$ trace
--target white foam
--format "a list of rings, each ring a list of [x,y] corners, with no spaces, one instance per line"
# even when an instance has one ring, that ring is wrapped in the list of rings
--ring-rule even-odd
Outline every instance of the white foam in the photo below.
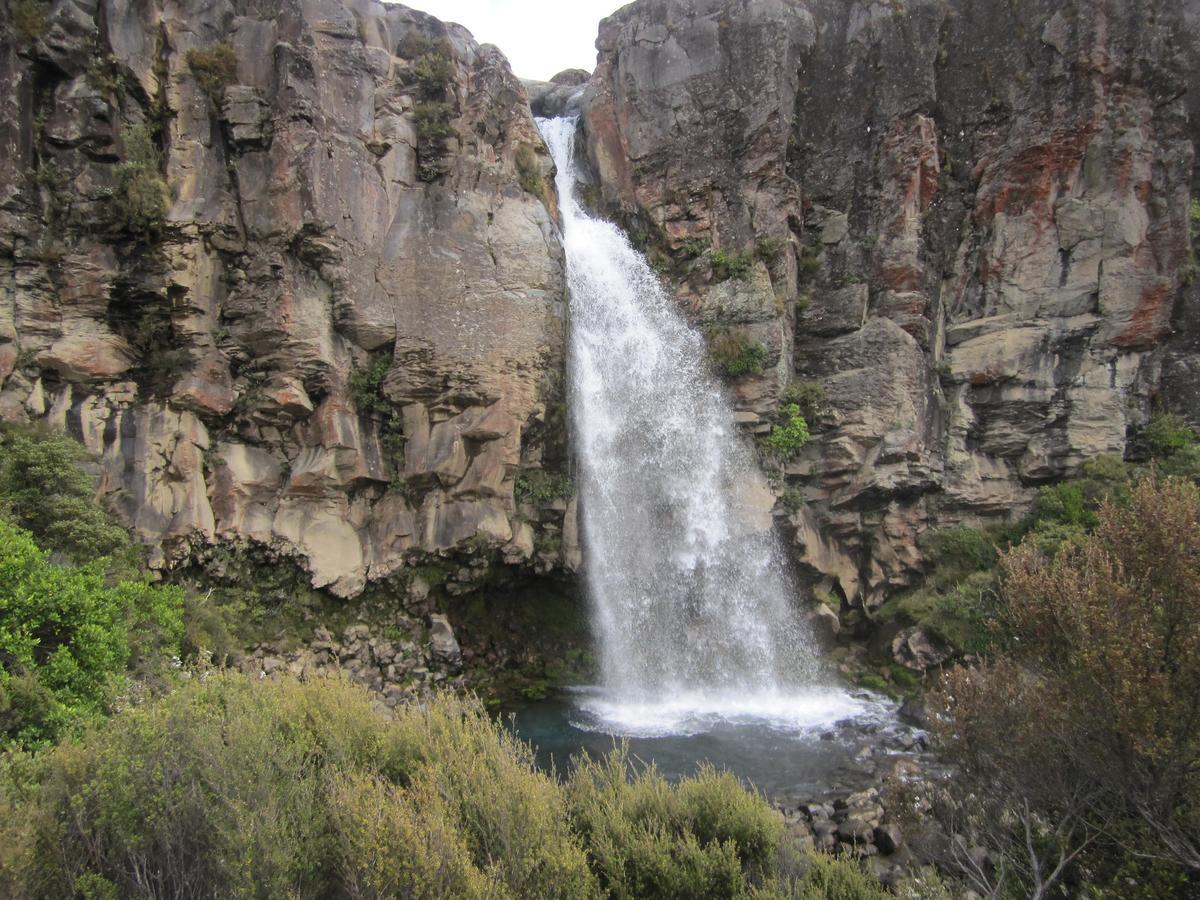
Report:
[[[677,689],[659,699],[616,696],[597,687],[577,690],[576,705],[580,713],[572,717],[571,724],[583,730],[636,738],[692,736],[724,728],[751,725],[801,735],[823,732],[836,723],[846,721],[885,723],[891,720],[894,704],[879,696],[835,688],[818,688],[789,692],[770,691],[754,693]]]

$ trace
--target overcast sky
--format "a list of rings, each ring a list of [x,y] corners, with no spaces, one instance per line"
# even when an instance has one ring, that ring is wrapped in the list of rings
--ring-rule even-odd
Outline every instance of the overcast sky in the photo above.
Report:
[[[595,65],[596,53],[594,45],[600,19],[624,5],[629,0],[400,0],[404,5],[430,13],[445,21],[457,22],[470,30],[478,42],[495,44],[505,53],[517,77],[544,80],[566,68],[581,68],[591,71]]]

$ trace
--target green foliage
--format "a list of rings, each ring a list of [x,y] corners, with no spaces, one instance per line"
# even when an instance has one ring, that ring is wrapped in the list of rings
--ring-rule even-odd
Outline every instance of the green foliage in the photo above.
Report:
[[[364,365],[352,368],[349,378],[349,395],[360,413],[374,418],[378,421],[381,447],[396,474],[394,485],[402,493],[415,499],[416,493],[412,486],[405,483],[400,475],[404,468],[404,451],[406,440],[403,429],[403,419],[401,408],[384,393],[384,384],[393,360],[391,351],[373,353]]]
[[[110,199],[113,218],[118,227],[136,237],[146,240],[154,239],[164,226],[166,214],[171,199],[166,181],[162,174],[163,160],[151,127],[145,123],[127,128],[122,132],[126,160],[116,167],[117,185]]]
[[[50,7],[48,0],[12,0],[11,11],[13,28],[19,41],[26,44],[33,43],[45,33]]]
[[[1181,451],[1194,447],[1197,443],[1196,434],[1182,417],[1176,414],[1161,412],[1154,414],[1142,430],[1140,436],[1152,459],[1166,459]]]
[[[877,880],[868,875],[862,866],[851,860],[816,854],[809,861],[806,872],[790,896],[799,900],[885,900],[891,895],[880,886]]]
[[[741,279],[748,277],[754,261],[754,253],[750,249],[739,253],[729,253],[719,248],[712,251],[710,259],[713,277],[716,281],[723,281],[733,277]]]
[[[518,473],[514,482],[514,496],[518,503],[523,503],[541,508],[556,499],[571,497],[574,487],[569,477],[562,473],[539,469],[527,469]]]
[[[800,409],[807,422],[811,423],[823,417],[829,410],[829,403],[823,387],[819,381],[813,380],[804,380],[790,383],[781,396],[781,406],[797,405]]]
[[[1193,244],[1200,242],[1200,199],[1192,199],[1189,210],[1189,226],[1190,236]]]
[[[783,407],[780,419],[772,428],[771,432],[761,439],[761,445],[767,453],[778,461],[785,462],[792,460],[810,440],[808,426],[798,404],[793,403]]]
[[[118,104],[123,101],[126,90],[126,80],[124,68],[116,57],[103,52],[98,48],[94,48],[95,56],[86,71],[85,76],[88,84],[102,95],[115,98]]]
[[[441,171],[438,162],[442,154],[444,140],[453,133],[450,123],[452,108],[448,103],[437,101],[424,101],[416,104],[413,113],[418,143],[418,175],[422,180],[431,181],[437,178]]]
[[[710,241],[708,238],[696,237],[689,237],[683,241],[680,250],[681,255],[686,259],[695,259],[707,252],[710,246]]]
[[[793,486],[785,489],[781,497],[782,504],[787,511],[793,515],[799,512],[805,505],[805,498],[802,489]]]
[[[761,374],[767,355],[767,348],[761,343],[751,343],[742,332],[726,329],[711,334],[709,342],[710,353],[717,371],[730,378]]]
[[[411,61],[410,73],[420,99],[427,101],[443,99],[455,76],[456,68],[453,57],[453,49],[448,40],[432,40],[416,32],[410,32],[401,40],[397,50],[398,55]]]
[[[205,48],[193,48],[186,53],[186,62],[198,85],[213,107],[219,107],[224,97],[226,89],[237,81],[237,56],[232,46],[226,43],[218,43]]]
[[[367,691],[338,679],[262,681],[233,673],[211,672],[113,717],[35,759],[14,754],[0,768],[0,894],[7,896],[455,897],[624,898],[732,897],[877,899],[883,893],[851,862],[818,856],[804,861],[785,838],[783,819],[760,795],[746,791],[732,775],[705,768],[672,786],[652,768],[634,767],[624,748],[598,760],[584,758],[563,785],[536,769],[531,749],[488,716],[477,702],[443,695],[388,715],[377,712]]]
[[[0,521],[0,686],[6,695],[2,742],[29,745],[51,740],[72,721],[98,716],[130,664],[148,673],[166,657],[177,653],[182,627],[182,595],[176,588],[158,588],[141,581],[107,582],[102,561],[80,568],[53,564],[25,530]]]
[[[138,311],[137,318],[128,338],[140,362],[139,368],[151,390],[167,391],[184,370],[191,357],[186,347],[177,346],[174,324],[170,309],[157,297],[146,301]]]
[[[1050,556],[1030,538],[1003,558],[999,615],[1003,628],[1003,647],[986,666],[950,672],[933,701],[936,727],[945,751],[964,774],[957,819],[970,822],[974,839],[1004,855],[994,883],[982,883],[987,873],[975,872],[977,890],[1049,896],[1047,889],[1056,878],[1114,880],[1123,869],[1152,877],[1162,895],[1188,896],[1186,878],[1148,871],[1147,860],[1174,860],[1177,874],[1196,871],[1195,847],[1200,846],[1200,620],[1195,612],[1200,583],[1200,490],[1192,481],[1148,475],[1133,483],[1122,502],[1104,502],[1095,513],[1094,529]]]
[[[127,531],[113,523],[98,504],[92,479],[81,469],[87,455],[81,445],[61,433],[6,426],[0,433],[0,505],[6,519],[31,532],[40,546],[80,563],[111,555],[129,559],[132,549]]]
[[[821,264],[819,255],[811,252],[803,252],[799,258],[797,266],[798,281],[802,284],[807,284],[814,281],[820,269]]]
[[[780,259],[787,244],[786,240],[775,238],[761,238],[755,242],[755,256],[769,266],[774,266]]]
[[[745,897],[751,885],[772,871],[782,833],[782,821],[759,796],[746,792],[731,775],[706,767],[672,788],[652,766],[638,769],[630,765],[626,750],[615,750],[601,759],[580,759],[565,788],[573,827],[581,836],[605,895],[615,898]]]
[[[520,144],[515,155],[515,162],[518,174],[518,179],[522,189],[540,199],[543,203],[547,203],[547,189],[541,166],[534,148],[528,144]]]
[[[424,707],[406,707],[393,719],[375,713],[367,691],[336,681],[257,683],[243,676],[213,673],[161,699],[123,713],[91,732],[83,743],[65,743],[46,758],[20,821],[0,823],[18,879],[8,895],[74,896],[81,892],[80,879],[105,879],[123,896],[203,896],[296,897],[347,896],[475,897],[494,896],[587,897],[596,893],[584,852],[570,832],[561,792],[553,780],[535,770],[530,752],[470,702],[444,697]]]

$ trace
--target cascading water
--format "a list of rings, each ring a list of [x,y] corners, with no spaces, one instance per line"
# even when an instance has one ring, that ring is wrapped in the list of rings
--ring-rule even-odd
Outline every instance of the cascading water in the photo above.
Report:
[[[801,726],[854,712],[856,703],[841,691],[818,687],[818,662],[793,607],[794,592],[771,526],[770,495],[750,451],[735,430],[732,409],[707,366],[703,339],[688,325],[644,258],[615,225],[588,215],[575,198],[574,117],[539,122],[556,164],[571,303],[570,355],[573,421],[577,446],[586,568],[602,674],[601,690],[583,703],[609,727],[631,733],[704,728],[704,722],[752,717]]]

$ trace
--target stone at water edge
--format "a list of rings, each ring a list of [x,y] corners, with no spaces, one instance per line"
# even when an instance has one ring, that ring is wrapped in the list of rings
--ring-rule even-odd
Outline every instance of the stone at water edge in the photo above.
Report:
[[[916,626],[901,630],[892,641],[891,650],[895,662],[911,670],[922,673],[947,661],[952,655],[951,651],[935,642],[926,632]]]
[[[898,825],[891,823],[877,826],[874,833],[875,843],[883,854],[891,854],[897,852],[903,844],[903,838],[901,830]]]
[[[818,604],[807,615],[809,627],[815,640],[823,646],[827,647],[835,643],[842,627],[836,612],[823,604]]]
[[[462,660],[461,650],[447,617],[443,614],[431,614],[430,619],[430,647],[434,659],[452,668],[457,668],[461,666]]]

